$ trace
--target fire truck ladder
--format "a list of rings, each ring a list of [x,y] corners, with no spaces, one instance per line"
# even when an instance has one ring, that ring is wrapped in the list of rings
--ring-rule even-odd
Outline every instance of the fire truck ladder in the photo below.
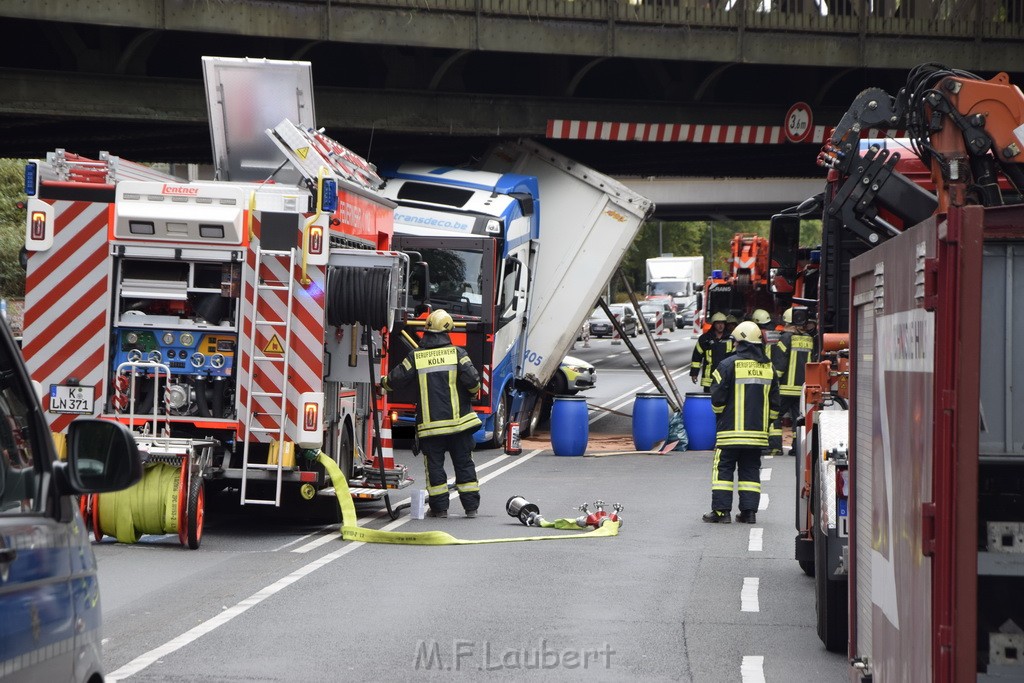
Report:
[[[287,420],[287,400],[285,391],[290,368],[291,323],[294,299],[293,276],[296,265],[296,250],[281,251],[263,250],[257,244],[253,274],[252,291],[254,292],[249,331],[249,357],[251,361],[246,384],[246,412],[241,483],[241,504],[280,505],[284,468],[285,428]],[[254,463],[249,462],[251,439],[253,434],[275,434],[277,446],[276,463]],[[247,484],[254,471],[275,471],[276,477],[275,493],[272,498],[247,498]],[[269,292],[286,292],[286,314],[282,320],[259,319],[260,304]],[[279,391],[261,391],[253,380],[260,368],[269,371],[278,370],[282,379]],[[264,398],[276,401],[276,412],[263,412],[277,420],[277,428],[262,427],[256,418],[258,405],[253,398]],[[263,331],[268,339],[278,339],[283,347],[280,354],[271,354],[257,345],[257,331]],[[288,257],[287,279],[283,282],[271,272],[268,261]],[[264,310],[272,310],[269,305]]]

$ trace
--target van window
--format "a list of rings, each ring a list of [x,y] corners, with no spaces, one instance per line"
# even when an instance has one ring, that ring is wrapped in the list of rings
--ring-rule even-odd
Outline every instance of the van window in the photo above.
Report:
[[[25,388],[19,380],[19,373],[11,358],[0,349],[0,407],[0,504],[0,515],[23,514],[35,514],[39,512],[40,500],[36,488],[39,479],[36,475],[36,463],[32,446],[30,420],[27,406],[30,402],[24,394]]]

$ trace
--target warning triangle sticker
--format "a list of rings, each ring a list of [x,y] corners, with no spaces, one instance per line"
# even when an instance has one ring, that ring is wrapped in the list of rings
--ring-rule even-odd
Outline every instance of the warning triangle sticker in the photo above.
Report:
[[[282,345],[278,339],[277,335],[273,335],[269,342],[263,349],[264,353],[267,354],[283,355],[284,349]]]
[[[301,148],[295,150],[298,155],[304,160],[306,159],[309,153],[310,148],[308,146]]]

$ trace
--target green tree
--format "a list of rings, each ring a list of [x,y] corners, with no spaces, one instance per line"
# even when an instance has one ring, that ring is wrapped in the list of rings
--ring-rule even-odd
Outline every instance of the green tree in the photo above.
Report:
[[[16,159],[0,159],[0,297],[11,298],[21,298],[24,294],[25,274],[19,263],[19,253],[24,244],[24,230],[25,212],[18,204],[25,201],[24,188],[24,173],[25,161]]]

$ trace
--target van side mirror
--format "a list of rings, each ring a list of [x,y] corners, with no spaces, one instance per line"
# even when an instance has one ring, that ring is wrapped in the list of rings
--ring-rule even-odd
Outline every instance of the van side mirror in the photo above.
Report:
[[[73,493],[81,494],[110,492],[124,489],[140,480],[142,475],[142,465],[137,445],[131,431],[122,424],[106,420],[85,418],[76,420],[69,425],[67,438],[68,452],[66,475]]]

